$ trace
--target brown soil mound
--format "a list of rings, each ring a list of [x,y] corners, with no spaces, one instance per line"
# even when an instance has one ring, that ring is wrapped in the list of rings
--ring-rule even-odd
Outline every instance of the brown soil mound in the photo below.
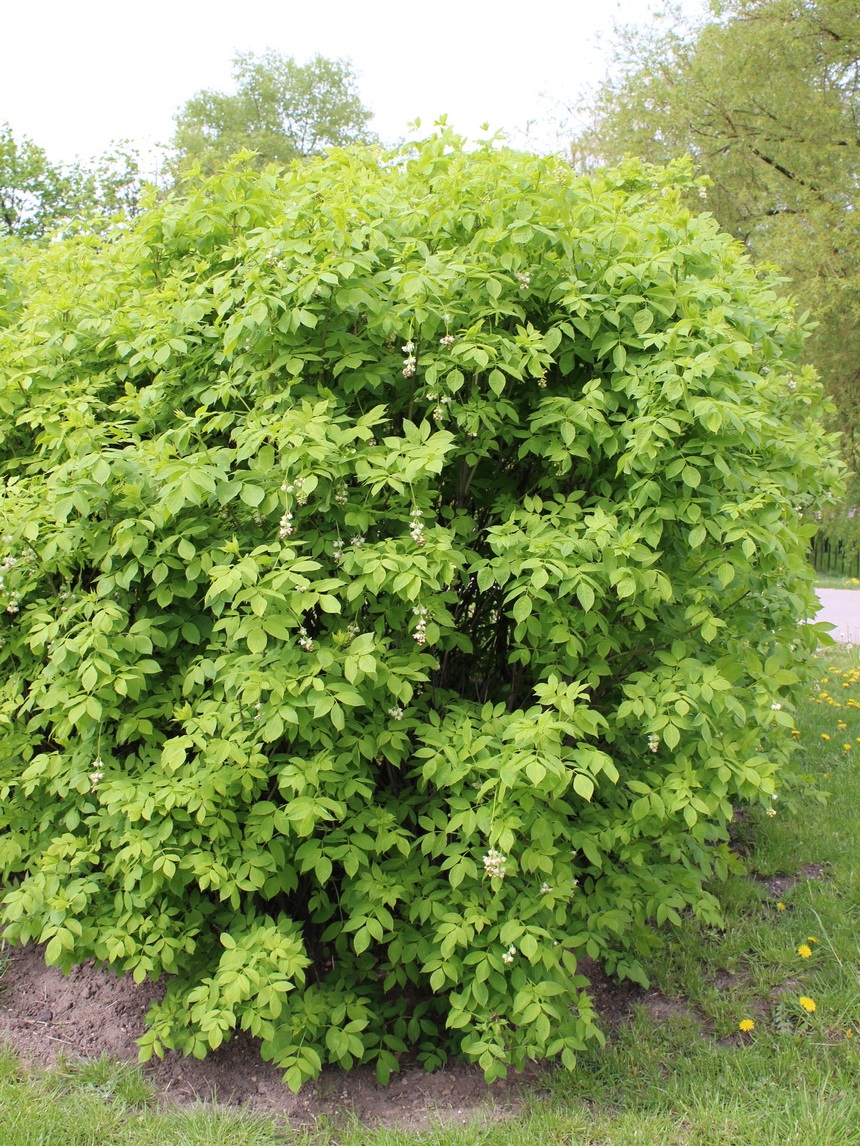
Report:
[[[534,1095],[539,1069],[487,1086],[479,1068],[453,1063],[431,1074],[410,1063],[384,1087],[378,1084],[370,1067],[346,1071],[329,1068],[295,1095],[281,1082],[281,1071],[261,1059],[256,1041],[245,1035],[239,1035],[201,1061],[172,1052],[142,1068],[162,1100],[180,1103],[213,1102],[242,1106],[250,1113],[279,1118],[296,1125],[308,1125],[323,1117],[336,1120],[347,1114],[365,1122],[419,1129],[441,1123],[495,1121],[519,1110],[524,1083]],[[3,960],[7,967],[0,983],[0,1040],[25,1059],[48,1066],[62,1056],[91,1060],[105,1053],[117,1059],[135,1061],[148,1007],[161,992],[158,983],[139,984],[90,963],[75,966],[68,976],[44,963],[42,947],[31,946],[5,948]]]

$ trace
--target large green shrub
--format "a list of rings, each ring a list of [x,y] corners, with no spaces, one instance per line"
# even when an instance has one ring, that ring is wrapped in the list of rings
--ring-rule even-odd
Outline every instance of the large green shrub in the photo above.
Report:
[[[178,1046],[199,1056],[245,1027],[295,1086],[328,1063],[375,1062],[383,1079],[410,1046],[431,1066],[453,1051],[478,1060],[490,1078],[533,1057],[559,1056],[567,1064],[597,1028],[575,959],[584,953],[635,979],[661,925],[688,909],[714,921],[719,905],[702,883],[727,869],[726,829],[735,801],[771,803],[788,750],[791,697],[815,633],[799,624],[810,604],[806,528],[797,517],[830,483],[836,466],[814,418],[818,387],[792,364],[801,339],[791,313],[707,216],[692,217],[679,201],[686,171],[631,168],[586,181],[554,161],[483,147],[468,154],[446,133],[392,160],[369,151],[339,154],[279,176],[232,170],[181,200],[153,208],[127,233],[55,244],[17,268],[27,300],[0,338],[2,678],[0,781],[6,936],[47,942],[47,960],[65,966],[89,956],[136,977],[170,974],[142,1053]]]

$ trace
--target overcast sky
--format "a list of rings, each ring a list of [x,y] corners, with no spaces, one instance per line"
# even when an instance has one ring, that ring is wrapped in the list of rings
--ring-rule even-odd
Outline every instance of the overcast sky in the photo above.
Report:
[[[569,102],[604,75],[612,23],[648,23],[660,0],[495,0],[367,1],[347,4],[344,0],[245,0],[194,2],[187,0],[47,0],[3,4],[0,74],[0,119],[45,148],[52,159],[66,161],[103,152],[114,139],[130,138],[145,146],[170,141],[175,110],[201,87],[232,91],[231,60],[234,51],[275,49],[304,62],[315,54],[351,59],[358,73],[361,99],[376,115],[373,128],[388,142],[398,139],[417,115],[427,127],[444,112],[457,129],[473,137],[482,121],[513,132],[535,119],[545,135],[553,101]],[[704,0],[683,0],[686,10],[700,11]]]

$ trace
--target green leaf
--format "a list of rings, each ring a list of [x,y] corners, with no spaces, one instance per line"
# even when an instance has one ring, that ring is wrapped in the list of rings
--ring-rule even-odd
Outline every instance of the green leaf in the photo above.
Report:
[[[583,773],[576,773],[573,779],[573,787],[575,792],[582,798],[587,801],[591,801],[594,791],[594,782],[590,777]]]

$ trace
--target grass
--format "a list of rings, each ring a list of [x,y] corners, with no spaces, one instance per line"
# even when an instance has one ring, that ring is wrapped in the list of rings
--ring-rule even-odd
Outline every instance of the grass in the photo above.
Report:
[[[11,1054],[0,1054],[0,1141],[3,1146],[241,1146],[403,1146],[420,1141],[428,1146],[723,1146],[860,1145],[860,755],[860,663],[856,652],[837,648],[823,655],[818,685],[796,714],[801,766],[830,797],[823,803],[811,796],[774,805],[774,817],[755,811],[739,823],[739,844],[748,848],[748,875],[732,879],[722,890],[726,927],[717,931],[686,922],[651,970],[653,986],[665,1002],[659,1011],[643,1003],[602,1050],[582,1055],[576,1072],[549,1071],[519,1116],[503,1122],[441,1127],[418,1137],[399,1130],[365,1128],[356,1124],[297,1132],[225,1111],[160,1109],[138,1069],[104,1059],[88,1064],[65,1063],[43,1075],[25,1071]],[[800,998],[815,1001],[815,1011],[805,1011]]]
[[[815,582],[817,588],[860,589],[860,579],[853,577],[831,574],[817,574]]]

